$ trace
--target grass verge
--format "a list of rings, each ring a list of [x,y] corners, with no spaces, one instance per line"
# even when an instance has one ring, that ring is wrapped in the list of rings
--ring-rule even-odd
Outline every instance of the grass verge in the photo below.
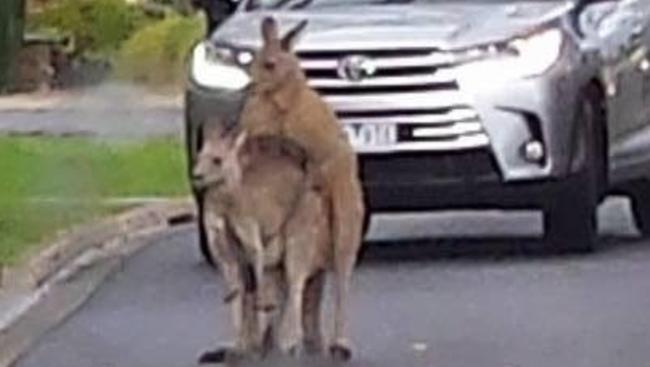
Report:
[[[170,197],[185,195],[188,191],[185,175],[186,166],[181,143],[175,139],[156,139],[143,142],[114,142],[77,138],[30,138],[0,137],[0,264],[13,264],[35,249],[35,245],[54,235],[58,230],[94,219],[117,210],[115,206],[107,206],[102,201],[107,198]]]

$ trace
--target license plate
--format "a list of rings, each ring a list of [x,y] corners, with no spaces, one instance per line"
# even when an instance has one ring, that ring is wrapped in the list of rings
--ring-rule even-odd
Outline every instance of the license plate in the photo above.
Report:
[[[395,124],[371,124],[356,123],[352,124],[344,124],[343,128],[352,146],[358,151],[365,151],[380,150],[389,147],[397,142],[397,128]]]

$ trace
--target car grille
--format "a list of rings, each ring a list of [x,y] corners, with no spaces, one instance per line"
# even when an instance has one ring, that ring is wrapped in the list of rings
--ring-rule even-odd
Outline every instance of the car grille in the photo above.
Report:
[[[333,107],[343,124],[393,124],[397,126],[397,141],[388,151],[451,151],[485,147],[490,142],[478,115],[460,89],[455,76],[453,55],[426,48],[393,50],[336,50],[300,51],[298,55],[310,85],[322,95]],[[374,66],[374,72],[360,80],[351,80],[339,75],[339,64],[350,55],[363,56]],[[372,149],[360,153],[374,153]]]

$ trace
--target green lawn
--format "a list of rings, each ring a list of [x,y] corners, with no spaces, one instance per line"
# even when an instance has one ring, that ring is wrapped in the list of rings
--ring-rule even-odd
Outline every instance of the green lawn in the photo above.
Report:
[[[14,263],[26,253],[33,250],[32,246],[53,235],[56,231],[92,219],[117,209],[103,204],[101,199],[110,198],[158,197],[181,196],[188,193],[184,153],[180,142],[171,138],[150,140],[145,142],[111,142],[80,138],[32,138],[0,137],[0,263]]]

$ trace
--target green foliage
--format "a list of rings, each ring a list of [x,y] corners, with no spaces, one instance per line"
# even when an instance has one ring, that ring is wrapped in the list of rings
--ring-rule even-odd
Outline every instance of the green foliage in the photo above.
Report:
[[[205,32],[203,20],[198,17],[183,17],[175,15],[144,28],[135,34],[123,46],[118,57],[116,65],[116,76],[121,79],[155,86],[175,84],[182,82],[184,74],[184,63],[192,45],[202,38]]]
[[[189,12],[189,0],[155,0],[139,5],[129,5],[123,0],[58,0],[47,3],[32,14],[29,20],[29,29],[40,34],[71,35],[74,40],[74,55],[111,60],[115,67],[117,77],[127,81],[140,82],[154,86],[178,84],[183,78],[184,73],[183,66],[185,58],[192,45],[205,34],[203,18],[181,16],[179,12]]]
[[[123,0],[60,0],[45,7],[41,12],[33,14],[28,24],[31,30],[54,29],[59,32],[73,36],[75,41],[76,53],[81,54],[95,54],[106,55],[118,49],[122,42],[128,38],[135,30],[150,22],[145,15],[139,8],[129,5]]]

